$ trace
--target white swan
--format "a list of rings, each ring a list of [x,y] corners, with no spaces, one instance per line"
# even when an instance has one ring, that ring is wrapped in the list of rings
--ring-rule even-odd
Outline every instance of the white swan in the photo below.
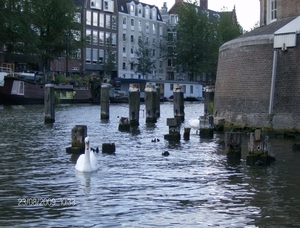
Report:
[[[200,128],[200,122],[199,118],[197,119],[192,119],[188,121],[189,126],[196,130],[199,130]]]
[[[86,137],[85,140],[85,154],[80,155],[80,156],[77,161],[75,166],[76,170],[80,171],[81,172],[92,172],[98,170],[99,166],[97,162],[97,160],[93,152],[91,150],[90,152],[89,143],[89,137]]]

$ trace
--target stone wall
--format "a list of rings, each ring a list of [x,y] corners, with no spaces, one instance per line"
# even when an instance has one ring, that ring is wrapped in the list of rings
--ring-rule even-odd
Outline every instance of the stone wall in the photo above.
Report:
[[[242,37],[229,42],[224,45],[220,48],[217,75],[214,105],[214,113],[215,119],[221,118],[225,118],[226,123],[242,127],[272,127],[276,130],[291,129],[296,129],[300,130],[300,86],[300,47],[291,48],[284,52],[278,49],[277,73],[275,87],[275,95],[273,112],[274,116],[269,116],[270,93],[274,52],[273,43],[273,35],[261,34],[261,35]],[[300,40],[298,39],[298,45]]]

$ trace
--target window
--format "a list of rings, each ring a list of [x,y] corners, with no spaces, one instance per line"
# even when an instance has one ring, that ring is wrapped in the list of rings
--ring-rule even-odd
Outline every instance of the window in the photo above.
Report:
[[[138,7],[138,15],[141,16],[142,14],[142,6],[140,4]]]
[[[112,33],[112,46],[116,46],[117,38],[117,34],[116,33]]]
[[[111,15],[107,14],[106,17],[106,28],[109,28],[110,30],[111,24]]]
[[[172,59],[168,59],[168,67],[171,67],[172,65]]]
[[[126,25],[127,19],[125,16],[123,19],[123,25]]]
[[[97,12],[93,12],[93,26],[98,26],[98,13]]]
[[[114,1],[110,0],[104,0],[104,11],[113,12],[114,12]]]
[[[86,48],[86,63],[89,64],[91,63],[91,48]]]
[[[149,15],[150,17],[149,12],[149,8],[150,7],[146,6],[145,11],[145,18],[149,19]]]
[[[134,53],[134,48],[135,47],[131,46],[131,55],[135,54]]]
[[[90,36],[92,36],[91,31],[92,30],[88,29],[86,31],[86,42],[87,44],[91,44],[92,37]]]
[[[134,13],[134,5],[132,3],[130,6],[130,12],[133,13]]]
[[[73,36],[76,41],[80,41],[81,37],[81,32],[78,30],[71,30],[71,32]]]
[[[134,26],[134,19],[131,19],[131,26]]]
[[[123,53],[126,53],[126,46],[123,46]]]
[[[154,37],[152,40],[152,45],[155,46],[156,46],[156,39]]]
[[[193,85],[190,85],[190,94],[193,94]]]
[[[112,16],[112,29],[115,30],[117,29],[117,17],[116,16]]]
[[[91,25],[91,14],[92,16],[91,11],[86,11],[86,23],[87,25]]]
[[[134,37],[135,36],[131,35],[131,40],[132,44],[134,41]]]
[[[152,19],[155,20],[156,20],[156,14],[157,16],[156,8],[153,8],[152,11]]]
[[[75,22],[80,23],[81,21],[81,13],[77,12],[76,14],[75,12],[74,21]]]
[[[92,57],[94,65],[96,62],[97,64],[98,56],[98,50],[97,49],[93,49],[93,57]]]
[[[100,27],[104,27],[104,15],[105,14],[101,13],[99,15],[99,25]]]
[[[99,64],[103,64],[104,60],[104,50],[100,49],[99,52]]]
[[[170,90],[173,91],[173,84],[170,84]]]
[[[93,31],[93,45],[98,45],[98,31]]]
[[[91,8],[101,9],[101,0],[91,0],[90,5]]]
[[[126,67],[126,64],[127,63],[123,62],[123,67],[122,67],[125,71]]]
[[[104,45],[104,33],[105,32],[101,31],[99,33],[99,45]]]
[[[275,20],[277,17],[277,5],[276,0],[271,0],[271,20]]]
[[[153,48],[152,53],[152,54],[154,58],[156,54],[156,50],[154,49]]]
[[[140,19],[138,22],[138,25],[139,31],[142,31],[142,23]]]
[[[126,34],[123,34],[123,41],[126,41]]]
[[[131,61],[130,66],[130,70],[134,70],[134,65]]]
[[[13,81],[13,85],[12,87],[11,94],[25,95],[24,94],[24,82],[22,81]]]
[[[146,22],[146,27],[145,25],[146,29],[147,34],[149,31],[149,24],[150,23]]]
[[[112,44],[111,43],[111,34],[107,32],[106,35],[106,45]]]
[[[154,28],[152,28],[153,32],[153,34],[156,34],[156,25],[154,23],[152,27]]]
[[[159,27],[159,33],[161,37],[163,34],[163,29],[161,24]]]

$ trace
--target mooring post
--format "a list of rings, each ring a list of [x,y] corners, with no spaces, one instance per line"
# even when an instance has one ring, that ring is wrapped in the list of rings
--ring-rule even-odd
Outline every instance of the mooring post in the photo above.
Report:
[[[270,165],[271,162],[275,160],[274,158],[268,155],[268,136],[264,136],[261,129],[256,129],[255,131],[250,133],[250,140],[248,143],[248,152],[249,152],[247,156],[246,164],[250,166],[269,165]]]
[[[164,135],[164,139],[171,141],[180,141],[180,130],[181,120],[177,118],[167,118],[167,126],[169,126],[169,134]]]
[[[102,146],[102,153],[111,154],[115,154],[115,149],[116,151],[115,144],[116,143],[103,143]]]
[[[157,121],[157,91],[154,85],[150,83],[146,85],[145,90],[145,100],[146,118],[146,123],[156,123]]]
[[[101,96],[100,100],[101,112],[101,119],[104,120],[108,120],[109,118],[109,94],[110,86],[108,85],[102,85],[101,88]]]
[[[66,150],[67,153],[72,154],[81,154],[85,152],[85,144],[84,140],[87,136],[87,126],[85,125],[75,125],[72,130],[71,133],[71,147],[67,147]]]
[[[190,140],[190,132],[191,128],[184,128],[184,135],[183,136],[184,140]]]
[[[139,84],[133,84],[130,84],[129,91],[129,117],[130,125],[133,126],[139,126],[139,120],[140,102],[140,93]]]
[[[205,88],[204,97],[205,95],[204,104],[204,114],[207,115],[213,115],[214,100],[215,86],[206,86]]]
[[[226,148],[227,158],[232,159],[239,159],[241,158],[241,154],[242,138],[241,132],[226,132],[225,137],[225,144]]]
[[[54,85],[52,84],[47,84],[45,85],[44,100],[44,110],[45,114],[44,121],[46,123],[54,123],[55,121],[55,98]]]
[[[206,116],[200,116],[200,137],[203,138],[213,138],[214,125],[213,120],[213,116],[209,116],[205,115]]]
[[[157,103],[156,101],[157,106],[156,109],[157,115],[156,115],[158,119],[160,116],[160,86],[156,86],[157,96]]]
[[[182,89],[182,86],[176,85],[175,85],[173,89],[173,103],[174,113],[174,117],[180,119],[182,123],[184,120],[184,97]]]

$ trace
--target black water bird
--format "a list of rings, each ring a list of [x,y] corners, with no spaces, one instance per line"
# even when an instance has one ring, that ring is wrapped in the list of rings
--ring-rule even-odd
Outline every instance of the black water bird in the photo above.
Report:
[[[169,156],[171,154],[167,151],[164,151],[162,154],[162,156]]]
[[[99,153],[99,148],[97,147],[96,149],[92,148],[89,149],[94,152]]]
[[[161,141],[157,138],[155,138],[150,141],[152,142],[157,142]]]

